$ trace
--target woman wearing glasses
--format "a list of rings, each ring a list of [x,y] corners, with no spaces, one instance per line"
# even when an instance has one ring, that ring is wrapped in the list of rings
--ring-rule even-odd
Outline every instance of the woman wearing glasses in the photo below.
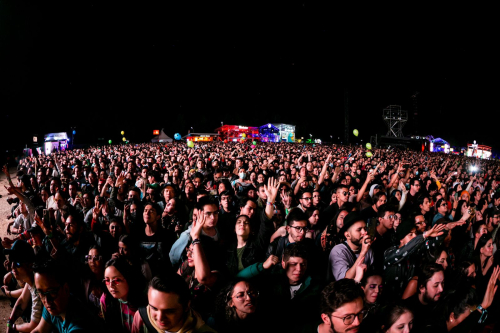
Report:
[[[86,275],[82,280],[82,289],[85,293],[82,299],[86,300],[86,305],[96,314],[102,317],[100,300],[103,293],[106,288],[103,282],[104,276],[104,269],[105,261],[102,255],[102,252],[100,247],[96,245],[91,247],[85,258],[89,269]]]
[[[242,280],[236,280],[231,283],[221,290],[216,299],[216,314],[209,319],[208,324],[220,333],[233,332],[271,332],[269,321],[264,320],[259,304],[259,292],[252,283]]]
[[[144,292],[145,286],[143,282],[142,276],[137,270],[133,270],[126,260],[121,258],[114,258],[107,262],[103,280],[107,288],[101,297],[100,301],[103,315],[106,325],[110,331],[119,332],[130,332],[132,327],[132,323],[135,313],[139,307],[145,305],[146,301]]]

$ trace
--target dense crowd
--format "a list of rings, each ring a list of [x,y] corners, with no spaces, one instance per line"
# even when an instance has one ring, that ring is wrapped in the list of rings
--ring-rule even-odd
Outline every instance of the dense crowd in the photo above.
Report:
[[[11,209],[7,232],[10,236],[3,239],[4,274],[2,290],[13,306],[6,332],[71,332],[76,331],[151,332],[478,332],[500,331],[495,314],[500,308],[496,292],[499,273],[500,171],[498,162],[451,155],[395,149],[375,149],[369,154],[360,146],[282,144],[258,144],[213,142],[189,148],[185,143],[151,144],[93,147],[18,159],[16,179],[11,179],[7,165],[2,170],[8,178]]]

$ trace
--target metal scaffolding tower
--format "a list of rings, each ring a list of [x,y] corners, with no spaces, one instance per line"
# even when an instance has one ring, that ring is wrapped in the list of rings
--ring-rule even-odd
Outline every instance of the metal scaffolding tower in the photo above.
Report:
[[[386,136],[391,137],[403,137],[402,129],[408,120],[408,112],[404,110],[401,110],[401,106],[397,105],[390,105],[383,110],[383,118],[387,125],[389,129]]]

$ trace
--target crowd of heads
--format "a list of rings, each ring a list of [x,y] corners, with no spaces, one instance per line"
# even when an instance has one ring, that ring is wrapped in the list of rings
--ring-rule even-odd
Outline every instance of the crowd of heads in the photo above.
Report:
[[[75,325],[91,324],[114,331],[142,332],[155,329],[175,332],[276,330],[291,331],[309,328],[322,332],[413,332],[470,327],[475,330],[496,325],[496,318],[490,315],[498,306],[495,296],[498,266],[500,207],[500,171],[498,161],[396,149],[374,149],[370,158],[360,146],[279,144],[259,144],[212,142],[189,148],[182,142],[94,147],[19,158],[15,178],[3,167],[10,181],[8,202],[12,207],[7,229],[9,236],[1,241],[6,256],[3,291],[15,302],[18,289],[33,290],[31,324],[18,325],[18,329],[58,328],[59,318],[76,309]],[[271,323],[275,317],[296,315],[294,319]],[[16,305],[11,320],[21,316]]]

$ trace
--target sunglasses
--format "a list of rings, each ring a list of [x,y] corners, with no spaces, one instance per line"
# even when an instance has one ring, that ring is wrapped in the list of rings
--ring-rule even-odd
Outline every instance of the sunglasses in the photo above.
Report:
[[[124,282],[124,280],[120,278],[116,278],[111,280],[106,278],[102,281],[107,285],[118,285]]]

